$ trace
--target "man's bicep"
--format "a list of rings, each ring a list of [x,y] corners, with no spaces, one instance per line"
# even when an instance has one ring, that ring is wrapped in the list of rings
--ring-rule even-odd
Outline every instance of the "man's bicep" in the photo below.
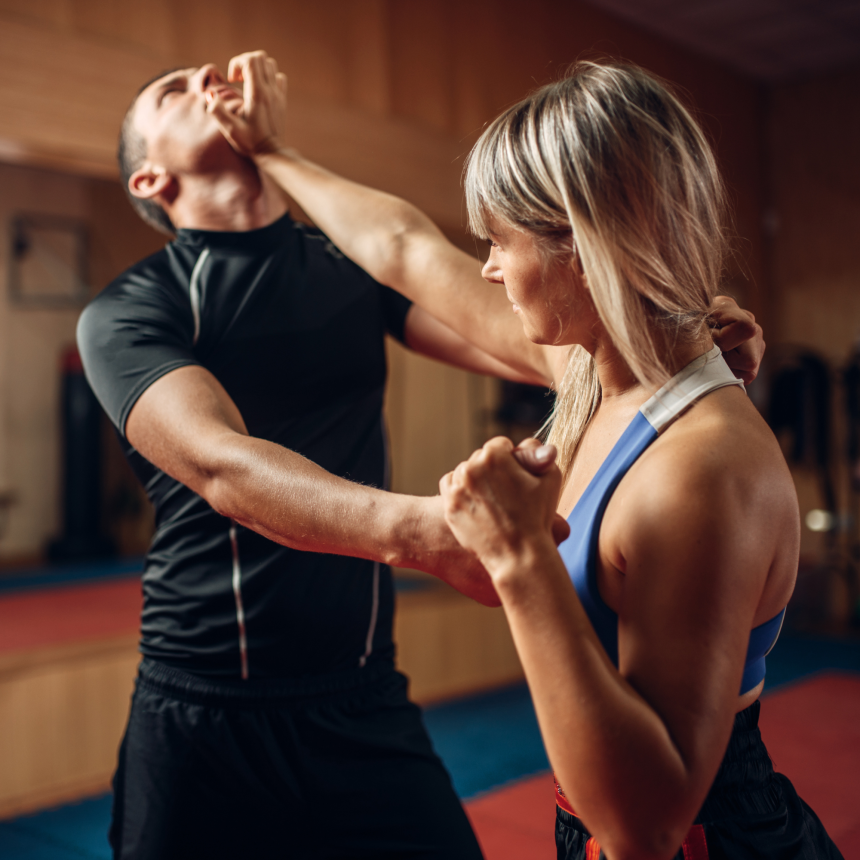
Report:
[[[126,424],[125,436],[138,452],[157,467],[199,493],[216,467],[222,443],[229,437],[249,435],[239,410],[218,380],[206,369],[197,365],[190,365],[173,370],[158,379],[144,391],[131,409]]]

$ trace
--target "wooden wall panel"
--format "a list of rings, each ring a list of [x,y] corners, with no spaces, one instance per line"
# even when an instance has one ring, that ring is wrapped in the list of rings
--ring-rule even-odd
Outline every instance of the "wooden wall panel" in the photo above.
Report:
[[[116,764],[117,749],[125,724],[138,661],[137,634],[104,641],[85,642],[33,651],[0,655],[0,759],[0,818],[10,816],[107,790]]]
[[[820,351],[833,362],[843,362],[860,341],[860,163],[860,67],[841,74],[776,89],[773,94],[770,117],[770,138],[774,215],[773,257],[775,278],[780,299],[776,322],[779,340],[807,345]]]
[[[60,508],[60,418],[59,414],[60,384],[59,362],[62,349],[73,342],[79,308],[30,307],[12,303],[8,297],[9,257],[8,224],[17,213],[41,213],[86,221],[88,214],[87,181],[80,177],[0,164],[0,282],[0,484],[16,494],[17,502],[10,510],[7,527],[0,537],[0,556],[13,560],[38,554],[49,539],[58,535]]]
[[[480,690],[521,681],[524,676],[503,611],[481,606],[446,586],[441,586],[431,591],[399,595],[395,620],[395,635],[398,668],[410,678],[410,697],[422,704],[476,692]]]
[[[860,167],[860,67],[833,75],[774,88],[769,105],[769,178],[773,193],[771,218],[774,309],[771,342],[789,344],[811,349],[824,356],[834,369],[843,366],[860,344]],[[848,465],[844,458],[846,431],[841,389],[836,376],[833,447],[837,468],[838,509],[848,510]],[[816,475],[811,469],[793,469],[803,518],[809,510],[824,506]],[[853,611],[843,578],[833,577],[815,587],[830,589],[830,602],[836,619],[847,619]],[[816,565],[825,557],[825,537],[803,527],[801,551]]]

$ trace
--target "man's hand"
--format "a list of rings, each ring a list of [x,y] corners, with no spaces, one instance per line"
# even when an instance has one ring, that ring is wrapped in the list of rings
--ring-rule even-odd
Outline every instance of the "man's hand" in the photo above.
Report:
[[[719,296],[714,299],[711,309],[712,336],[715,344],[719,346],[729,367],[734,371],[735,375],[748,385],[756,378],[765,350],[762,328],[756,323],[753,314],[740,308],[731,297]]]
[[[218,124],[223,134],[237,152],[250,158],[279,151],[284,148],[283,138],[286,122],[287,77],[278,71],[277,63],[263,51],[246,52],[231,59],[228,69],[228,81],[233,82],[244,82],[242,106],[233,107],[234,102],[224,103],[214,91],[207,91],[207,110]]]
[[[423,549],[414,566],[437,577],[465,595],[486,606],[500,606],[500,601],[489,574],[475,555],[457,542],[445,520],[441,496],[422,499],[422,514],[419,524],[419,533],[414,542]],[[554,447],[542,445],[537,439],[527,439],[513,450],[514,457],[524,470],[536,476],[544,475],[554,467],[556,453]],[[555,513],[551,527],[552,537],[557,546],[570,535],[570,525],[559,515]]]

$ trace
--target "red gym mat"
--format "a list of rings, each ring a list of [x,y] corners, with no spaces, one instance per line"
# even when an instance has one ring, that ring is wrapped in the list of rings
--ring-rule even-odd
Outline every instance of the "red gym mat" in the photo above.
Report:
[[[64,585],[0,596],[0,652],[15,651],[134,633],[139,627],[142,602],[140,577],[124,577],[106,582]]]
[[[466,803],[466,810],[484,852],[486,860],[553,860],[556,854],[554,838],[555,809],[554,784],[551,774],[546,773],[526,779],[496,790]]]
[[[827,672],[797,683],[765,697],[762,704],[761,724],[762,734],[777,770],[791,779],[800,795],[817,813],[847,860],[860,860],[860,675]],[[554,860],[554,789],[551,775],[545,773],[502,788],[467,803],[466,808],[488,860]]]
[[[763,698],[760,724],[763,738],[771,756],[775,769],[791,779],[800,796],[812,807],[847,860],[860,860],[860,675],[851,673],[825,672],[780,690]]]

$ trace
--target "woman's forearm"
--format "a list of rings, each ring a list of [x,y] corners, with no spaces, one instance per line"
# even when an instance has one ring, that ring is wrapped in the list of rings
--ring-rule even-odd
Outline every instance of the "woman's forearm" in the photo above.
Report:
[[[528,681],[546,747],[556,775],[572,805],[610,857],[670,858],[677,851],[706,793],[710,778],[684,759],[659,715],[629,684],[608,659],[570,583],[568,575],[555,548],[549,545],[511,562],[512,574],[494,577]]]
[[[290,195],[346,255],[379,281],[393,287],[403,286],[402,257],[405,235],[416,232],[441,235],[430,219],[409,203],[394,196],[345,179],[303,158],[295,151],[285,149],[255,157],[256,164]]]
[[[451,244],[431,220],[413,205],[397,197],[342,178],[288,150],[254,156],[258,167],[282,187],[329,237],[343,253],[380,282],[402,293],[478,348],[533,380],[549,384],[553,378],[548,356],[544,349],[528,340],[502,289],[487,284],[480,275],[480,263]]]

